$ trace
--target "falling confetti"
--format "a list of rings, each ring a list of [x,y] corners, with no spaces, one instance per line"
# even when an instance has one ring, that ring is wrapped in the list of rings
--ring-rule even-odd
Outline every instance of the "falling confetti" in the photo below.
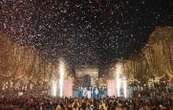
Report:
[[[34,46],[35,48],[39,49],[41,53],[41,57],[47,60],[55,60],[60,57],[65,57],[69,64],[78,65],[98,65],[110,62],[113,60],[120,58],[125,58],[133,54],[140,52],[140,50],[146,43],[148,39],[149,34],[151,33],[155,26],[162,25],[173,25],[172,18],[173,20],[173,2],[169,2],[159,1],[155,2],[144,0],[42,0],[0,0],[0,31],[8,34],[12,40],[14,40],[22,45]]]

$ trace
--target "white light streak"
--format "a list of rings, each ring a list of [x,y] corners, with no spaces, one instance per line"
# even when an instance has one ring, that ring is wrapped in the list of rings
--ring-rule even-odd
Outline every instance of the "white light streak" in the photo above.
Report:
[[[123,90],[124,94],[124,97],[127,98],[127,81],[126,77],[124,77],[123,82],[123,88],[124,92]]]
[[[54,81],[53,79],[52,83],[51,92],[52,96],[56,97],[57,95],[57,81]]]
[[[116,89],[117,95],[118,97],[122,96],[121,93],[121,89],[123,89],[123,95],[126,99],[127,95],[127,80],[125,76],[123,74],[122,64],[117,64],[116,67]]]
[[[59,94],[61,98],[63,96],[63,92],[64,86],[63,88],[64,84],[64,77],[65,69],[65,65],[62,59],[60,59],[59,70],[60,77],[59,82],[59,84],[60,94]]]
[[[122,65],[121,64],[117,64],[116,67],[116,82],[117,90],[116,88],[117,94],[118,98],[121,94],[120,95],[121,82],[120,76],[122,73]]]

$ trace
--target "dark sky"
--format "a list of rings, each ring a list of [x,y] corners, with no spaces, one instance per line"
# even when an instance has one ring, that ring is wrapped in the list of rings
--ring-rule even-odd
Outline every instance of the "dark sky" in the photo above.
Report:
[[[56,61],[60,57],[64,57],[67,62],[72,65],[103,65],[117,59],[122,58],[126,58],[131,55],[139,53],[141,48],[146,44],[149,35],[153,30],[155,26],[160,26],[173,25],[173,4],[172,0],[0,0],[0,31],[10,34],[10,38],[21,44],[33,46],[41,51],[41,57],[48,61]]]

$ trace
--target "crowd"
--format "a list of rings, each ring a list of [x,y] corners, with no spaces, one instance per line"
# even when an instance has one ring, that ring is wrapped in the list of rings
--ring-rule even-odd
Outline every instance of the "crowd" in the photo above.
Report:
[[[94,98],[80,97],[77,98],[73,97],[69,98],[63,97],[65,98],[52,97],[44,95],[29,95],[23,94],[19,95],[11,94],[1,94],[0,101],[0,110],[6,110],[1,108],[3,107],[1,106],[11,106],[11,105],[19,108],[22,110],[173,110],[173,93],[172,89],[169,89],[165,86],[159,85],[161,86],[156,86],[148,88],[149,87],[142,87],[141,85],[140,89],[134,89],[133,93],[135,93],[130,97],[126,98],[120,97],[107,97],[109,96],[103,97]],[[9,110],[13,110],[15,109],[11,109]]]
[[[46,96],[5,96],[0,98],[0,105],[13,105],[17,106],[23,110],[173,110],[173,98],[172,94],[166,94],[162,93],[157,96],[153,97],[148,97],[149,94],[147,94],[139,93],[138,96],[131,98],[126,99],[124,98],[109,97],[105,97],[101,99],[97,99],[77,98],[54,98]]]

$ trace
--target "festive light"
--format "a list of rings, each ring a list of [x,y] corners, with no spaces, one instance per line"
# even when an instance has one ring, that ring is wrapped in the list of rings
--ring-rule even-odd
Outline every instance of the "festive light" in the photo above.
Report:
[[[57,81],[53,80],[52,82],[51,95],[55,97],[57,96]]]
[[[120,92],[121,82],[120,76],[122,73],[122,65],[121,64],[117,64],[116,67],[116,82],[117,90],[116,88],[117,94],[118,98],[120,96]]]
[[[61,98],[63,95],[63,91],[64,87],[63,89],[64,83],[64,78],[65,68],[64,63],[62,59],[60,59],[59,72],[60,76],[59,83],[60,94],[59,94]]]
[[[126,99],[127,95],[127,80],[125,76],[123,76],[122,64],[117,64],[116,67],[116,86],[117,96],[120,97],[121,95],[121,89],[123,89],[123,95]]]
[[[123,90],[124,94],[124,97],[127,98],[127,80],[125,76],[123,79],[123,88],[124,92]]]

